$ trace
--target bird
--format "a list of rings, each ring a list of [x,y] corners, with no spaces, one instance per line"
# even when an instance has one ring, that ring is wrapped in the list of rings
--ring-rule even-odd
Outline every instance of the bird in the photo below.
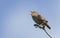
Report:
[[[40,14],[36,11],[31,11],[31,14],[32,18],[36,24],[34,25],[38,24],[36,25],[41,25],[41,23],[44,29],[45,27],[45,25],[48,29],[52,29],[51,28],[48,24],[48,21]]]

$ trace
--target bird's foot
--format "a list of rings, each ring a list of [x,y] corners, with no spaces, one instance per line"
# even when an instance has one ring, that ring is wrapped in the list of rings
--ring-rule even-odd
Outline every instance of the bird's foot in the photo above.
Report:
[[[38,27],[42,29],[45,29],[45,26],[40,25],[36,24],[33,25],[37,28]]]
[[[36,24],[33,25],[37,28],[39,26]]]
[[[41,26],[37,24],[35,24],[33,25],[37,28],[38,27],[42,29],[46,28],[44,27],[46,26]]]

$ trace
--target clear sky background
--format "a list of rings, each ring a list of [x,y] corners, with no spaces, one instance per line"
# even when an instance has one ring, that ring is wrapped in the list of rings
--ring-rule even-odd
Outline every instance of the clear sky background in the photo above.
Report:
[[[0,0],[0,38],[49,38],[46,34],[42,29],[36,28],[34,26],[35,23],[32,19],[30,15],[29,15],[31,10],[35,10],[39,12],[41,14],[47,19],[50,26],[51,26],[51,30],[50,31],[47,27],[46,29],[50,35],[54,38],[60,38],[60,0]]]

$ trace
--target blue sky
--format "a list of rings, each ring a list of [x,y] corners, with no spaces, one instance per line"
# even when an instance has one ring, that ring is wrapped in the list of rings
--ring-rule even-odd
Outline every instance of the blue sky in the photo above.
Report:
[[[42,29],[36,28],[33,26],[35,23],[32,19],[30,15],[29,15],[31,10],[35,10],[42,14],[49,22],[48,22],[51,27],[51,30],[50,30],[46,28],[46,29],[50,35],[54,38],[59,38],[60,36],[59,37],[60,33],[60,29],[59,31],[60,27],[60,0],[0,0],[0,24],[1,22],[0,29],[0,37],[3,38],[49,38]]]

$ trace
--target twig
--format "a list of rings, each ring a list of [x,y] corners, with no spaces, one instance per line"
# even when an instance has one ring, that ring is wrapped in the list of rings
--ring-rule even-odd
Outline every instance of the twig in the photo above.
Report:
[[[52,38],[51,35],[49,35],[47,31],[44,29],[43,29],[46,34],[51,38]]]
[[[38,27],[44,30],[45,33],[51,38],[52,38],[48,33],[45,28],[46,27],[42,27],[36,24],[33,25],[37,27],[36,28]]]

